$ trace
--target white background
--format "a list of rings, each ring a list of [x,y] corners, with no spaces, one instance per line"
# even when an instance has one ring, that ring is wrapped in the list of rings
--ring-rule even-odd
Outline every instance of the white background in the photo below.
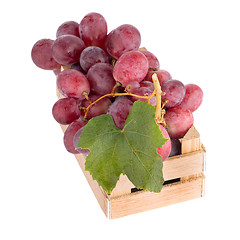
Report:
[[[14,0],[1,3],[0,26],[1,31],[0,44],[0,63],[1,68],[0,81],[0,127],[0,236],[0,240],[17,239],[33,240],[42,239],[153,239],[239,239],[240,190],[239,173],[240,163],[239,146],[240,46],[240,34],[239,30],[240,20],[238,1],[230,0],[191,0],[145,1],[145,2],[125,0],[117,1],[60,1],[40,1]],[[158,57],[162,68],[168,70],[174,78],[186,83],[196,83],[204,90],[204,100],[202,105],[194,114],[196,127],[201,135],[202,141],[207,150],[206,195],[202,198],[114,220],[108,220],[102,212],[75,158],[65,150],[62,140],[63,134],[60,128],[51,115],[52,106],[57,99],[55,92],[55,77],[52,72],[39,69],[32,63],[30,55],[33,44],[41,38],[54,38],[57,27],[65,21],[72,20],[79,22],[88,13],[93,11],[101,13],[107,19],[109,31],[124,23],[128,23],[137,27],[141,33],[142,45]]]

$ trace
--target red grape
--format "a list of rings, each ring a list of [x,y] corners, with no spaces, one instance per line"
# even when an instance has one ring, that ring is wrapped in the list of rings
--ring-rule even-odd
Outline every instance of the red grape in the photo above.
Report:
[[[198,109],[202,102],[203,97],[203,93],[202,89],[198,86],[194,84],[189,84],[185,85],[185,87],[186,91],[185,96],[182,101],[180,105],[181,107],[189,109],[192,113],[193,112]]]
[[[153,92],[155,88],[154,89],[154,84],[152,82],[146,81],[142,81],[140,84],[141,87],[147,87],[148,88]]]
[[[185,93],[185,88],[182,82],[181,82],[177,80],[170,80],[162,84],[162,91],[166,94],[162,96],[162,101],[168,100],[167,104],[166,105],[165,104],[166,108],[174,107],[180,104],[182,101],[184,97]]]
[[[85,99],[84,93],[89,94],[90,92],[90,87],[88,79],[80,72],[74,69],[66,69],[59,74],[57,78],[57,85],[58,89],[63,96],[71,98],[75,98],[81,100]]]
[[[193,124],[194,121],[193,116],[191,111],[187,109],[185,109],[179,106],[178,106],[176,107],[175,107],[167,109],[165,116],[165,121],[167,126],[167,130],[171,138],[176,138],[176,139],[184,137],[184,136]]]
[[[54,69],[53,72],[56,76],[61,72],[61,68],[57,68],[59,69]]]
[[[86,72],[81,68],[83,67],[81,67],[79,62],[77,62],[71,65],[71,69],[73,69],[77,70],[81,72],[85,75],[86,75]]]
[[[98,47],[94,46],[90,46],[90,47],[85,48],[82,52],[80,56],[80,64],[84,71],[87,72],[94,64],[99,63],[109,63],[109,58],[107,53],[102,49]]]
[[[115,79],[113,77],[113,67],[111,64],[105,63],[97,63],[91,67],[88,72],[87,75],[88,80],[89,80],[91,92],[96,94],[103,95],[110,93],[111,93],[112,90],[116,83]]]
[[[76,120],[80,117],[79,102],[78,100],[71,98],[62,98],[64,99],[59,99],[54,105],[52,109],[52,113],[55,120],[59,123],[64,125],[69,124]]]
[[[123,129],[125,122],[128,116],[133,104],[134,103],[125,96],[119,96],[121,97],[117,97],[116,99],[110,107],[109,106],[108,112],[112,117],[115,124],[117,128]]]
[[[141,87],[136,89],[131,93],[142,96],[149,96],[153,93],[152,92],[149,88],[145,87]],[[133,97],[132,95],[131,100],[134,102],[138,100],[142,101],[143,102],[148,102],[148,99],[136,97],[134,95]],[[150,104],[154,106],[156,106],[156,96],[153,96],[150,101]]]
[[[70,124],[67,128],[64,134],[64,139],[63,137],[64,143],[64,144],[68,152],[75,154],[79,153],[78,152],[75,148],[74,143],[73,145],[73,140],[75,135],[79,129],[86,125],[87,122],[85,122],[80,119],[78,119]]]
[[[89,150],[89,149],[76,148],[78,144],[81,133],[82,133],[83,127],[79,129],[74,136],[73,140],[73,144],[75,148],[76,151],[83,154],[88,155],[90,151]]]
[[[62,35],[55,40],[52,47],[52,53],[54,58],[59,64],[66,65],[72,64],[78,61],[79,61],[80,55],[83,50],[85,47],[85,45],[82,39],[77,37],[73,35]]]
[[[56,62],[52,55],[52,46],[54,42],[53,40],[49,39],[42,39],[38,41],[34,44],[34,45],[31,52],[31,56],[34,63],[37,67],[47,70],[51,70],[60,69],[60,64]]]
[[[115,58],[118,59],[122,54],[132,50],[137,50],[139,47],[141,42],[141,38],[140,33],[137,28],[133,26],[128,24],[124,24],[113,30],[108,35],[105,45],[106,49],[109,54],[110,55]]]
[[[162,161],[166,160],[169,156],[171,151],[171,141],[168,133],[166,129],[160,124],[158,124],[162,132],[163,136],[163,137],[168,139],[162,147],[158,148],[157,149],[157,153],[161,155],[162,159]]]
[[[181,142],[177,139],[171,139],[171,147],[172,145],[171,150],[171,152],[169,156],[170,157],[178,155],[182,154],[181,153]]]
[[[139,51],[131,51],[123,54],[117,61],[114,67],[113,74],[115,80],[121,83],[124,88],[128,83],[128,82],[133,81],[141,82],[144,78],[146,75],[148,71],[148,61],[144,54],[143,54]]]
[[[56,33],[56,37],[58,38],[59,36],[66,35],[73,35],[79,37],[80,37],[79,32],[79,24],[77,22],[73,21],[67,21],[65,22],[59,26]]]
[[[156,73],[160,84],[161,85],[166,82],[172,79],[172,78],[170,74],[170,73],[165,70],[161,70],[155,71],[150,70],[147,75],[146,74],[145,80],[148,81],[152,82],[152,77],[153,73]]]
[[[109,98],[104,98],[102,99],[92,106],[91,106],[87,115],[86,119],[89,120],[94,117],[104,114],[106,114],[109,108],[109,107],[112,103]],[[93,102],[97,100],[97,99],[101,97],[100,95],[89,95],[89,101],[88,100],[86,99],[82,101],[81,106],[85,108],[89,106],[90,104],[88,101]],[[84,117],[85,113],[85,112],[83,109],[81,112],[81,116]]]
[[[156,56],[152,53],[148,51],[141,51],[146,57],[148,60],[149,64],[149,68],[152,69],[156,69],[160,68],[160,65],[158,60]]]
[[[98,13],[93,12],[88,14],[84,17],[80,23],[79,28],[80,37],[81,37],[87,46],[103,46],[105,40],[107,36],[107,23],[104,17]]]
[[[131,93],[136,89],[140,87],[140,86],[139,82],[135,81],[130,81],[132,82],[128,82],[128,84],[126,86],[126,91]]]

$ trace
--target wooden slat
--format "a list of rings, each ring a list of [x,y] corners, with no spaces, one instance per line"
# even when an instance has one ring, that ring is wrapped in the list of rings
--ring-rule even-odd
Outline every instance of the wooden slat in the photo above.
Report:
[[[182,182],[164,186],[160,193],[152,193],[148,191],[141,191],[113,199],[111,199],[111,209],[109,217],[111,219],[125,216],[153,209],[163,207],[168,205],[177,203],[200,197],[202,196],[202,192],[204,176],[203,175],[200,177],[194,178],[187,181]]]
[[[205,163],[205,149],[203,148],[197,151],[185,154],[184,154],[169,158],[163,162],[163,174],[165,181],[167,180],[184,177],[190,175],[198,174],[203,172],[204,171]]]
[[[201,147],[200,135],[194,126],[192,126],[188,131],[184,137],[185,138],[180,139],[181,143],[181,153],[183,154],[193,152],[199,150]]]
[[[110,198],[123,195],[128,194],[132,193],[131,192],[131,189],[136,187],[132,184],[132,183],[128,178],[126,175],[121,174],[116,186],[113,190],[110,196],[109,196]]]

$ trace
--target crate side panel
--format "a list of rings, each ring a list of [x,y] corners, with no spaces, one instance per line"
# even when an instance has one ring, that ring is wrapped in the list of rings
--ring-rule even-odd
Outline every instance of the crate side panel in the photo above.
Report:
[[[183,177],[190,175],[198,174],[204,171],[205,151],[205,149],[201,149],[201,150],[186,154],[184,154],[171,158],[168,159],[163,162],[163,174],[165,181],[168,180]]]
[[[164,186],[160,193],[153,193],[146,191],[141,191],[128,195],[111,200],[110,218],[117,218],[149,210],[154,209],[181,202],[197,198],[202,196],[203,177],[198,177],[188,181],[182,182],[168,186]]]

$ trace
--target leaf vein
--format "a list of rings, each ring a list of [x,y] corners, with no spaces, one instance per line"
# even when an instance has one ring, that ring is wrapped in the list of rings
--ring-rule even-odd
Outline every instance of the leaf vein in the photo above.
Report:
[[[155,179],[151,173],[144,164],[141,160],[137,153],[135,151],[132,147],[127,138],[125,134],[123,133],[126,140],[126,141],[134,154],[142,165],[146,171],[147,173],[148,171],[149,176],[152,178],[156,185],[157,185],[157,183]]]

